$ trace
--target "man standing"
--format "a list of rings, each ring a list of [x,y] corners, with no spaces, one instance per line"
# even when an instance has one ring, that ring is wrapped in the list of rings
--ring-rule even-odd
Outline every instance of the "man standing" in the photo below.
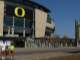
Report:
[[[13,43],[11,43],[11,45],[9,47],[9,56],[11,56],[11,60],[14,59],[15,51],[15,47]]]
[[[5,60],[6,54],[6,50],[5,52],[6,48],[6,41],[5,40],[1,41],[1,45],[0,43],[1,49],[1,56],[2,60]]]

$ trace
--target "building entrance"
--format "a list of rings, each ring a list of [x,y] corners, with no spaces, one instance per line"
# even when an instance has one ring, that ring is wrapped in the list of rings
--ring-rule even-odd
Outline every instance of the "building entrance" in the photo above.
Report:
[[[15,47],[21,47],[19,48],[24,47],[25,47],[25,41],[21,40],[14,40],[14,43]]]
[[[14,41],[14,45],[17,47],[24,47],[24,41]]]

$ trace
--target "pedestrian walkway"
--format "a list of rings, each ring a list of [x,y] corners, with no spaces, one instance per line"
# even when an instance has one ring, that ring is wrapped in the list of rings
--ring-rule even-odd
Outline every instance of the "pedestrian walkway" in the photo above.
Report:
[[[15,60],[38,60],[47,59],[55,57],[59,57],[72,55],[72,54],[60,52],[50,52],[46,53],[43,53],[39,54],[41,53],[34,54],[22,55],[17,55],[15,56]]]

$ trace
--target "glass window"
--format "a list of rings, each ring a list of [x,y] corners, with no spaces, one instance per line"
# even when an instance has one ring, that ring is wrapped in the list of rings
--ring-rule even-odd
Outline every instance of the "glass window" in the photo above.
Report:
[[[10,5],[5,5],[5,14],[10,16],[14,16],[14,6]]]
[[[6,16],[5,14],[4,19],[4,26],[12,26],[13,24],[13,18],[9,16]]]
[[[33,23],[33,21],[31,20],[27,20],[26,18],[25,25],[26,29],[27,27],[31,28]]]
[[[23,34],[24,26],[24,17],[26,19],[25,22],[25,27],[26,35],[28,35],[32,34],[33,28],[32,30],[33,22],[33,10],[28,7],[23,5],[24,6],[13,4],[9,3],[11,2],[6,2],[5,5],[4,9],[5,8],[4,14],[5,12],[4,23],[4,27],[5,25],[4,30],[4,34],[6,34],[5,31],[9,32],[8,31],[8,27],[15,28],[14,29],[14,33],[19,34],[23,35],[21,34]],[[15,16],[15,12],[14,11],[17,6],[22,7],[25,9],[25,14],[27,14],[23,17],[21,17]],[[20,16],[22,12],[22,11],[20,9],[18,12]],[[14,17],[14,25],[13,22],[13,15]],[[6,26],[7,26],[7,27],[6,28]],[[13,26],[14,26],[15,27],[13,27]]]
[[[49,14],[47,17],[47,22],[50,23],[51,23],[51,18]]]
[[[33,20],[33,10],[28,8],[24,6],[19,6],[21,5],[17,6],[19,5],[16,6],[14,3],[14,5],[10,5],[10,3],[6,3],[5,7],[5,11],[6,15],[18,17],[18,16],[15,15],[15,11],[14,13],[16,7],[20,7],[24,8],[26,16],[25,14],[24,18],[25,18],[29,20]],[[20,15],[21,15],[22,12],[20,8],[18,11],[19,16]]]
[[[30,20],[33,20],[33,11],[29,9],[26,9],[26,18]]]
[[[17,27],[23,27],[24,23],[24,18],[17,18],[19,17],[16,18],[15,16],[14,21],[14,26]]]
[[[24,18],[15,17],[14,20],[14,32],[17,33],[22,33],[23,32],[24,22]]]
[[[13,17],[9,16],[6,16],[5,14],[4,19],[4,27],[3,32],[4,30],[3,34],[6,35],[7,33],[8,35],[9,29],[11,34],[11,29],[13,25]]]

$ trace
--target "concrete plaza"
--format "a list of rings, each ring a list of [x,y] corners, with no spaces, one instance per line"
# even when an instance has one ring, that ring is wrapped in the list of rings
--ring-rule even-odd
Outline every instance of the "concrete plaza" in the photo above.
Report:
[[[21,49],[23,48],[18,48],[16,49],[16,53],[15,60],[47,60],[51,59],[51,58],[56,60],[57,59],[61,57],[62,57],[63,60],[65,58],[63,57],[68,58],[69,57],[70,59],[70,56],[80,55],[79,53],[80,49],[80,48],[76,48],[75,47],[71,48],[55,48],[51,49],[45,48],[32,48],[28,49],[30,48],[23,49],[25,48]]]

